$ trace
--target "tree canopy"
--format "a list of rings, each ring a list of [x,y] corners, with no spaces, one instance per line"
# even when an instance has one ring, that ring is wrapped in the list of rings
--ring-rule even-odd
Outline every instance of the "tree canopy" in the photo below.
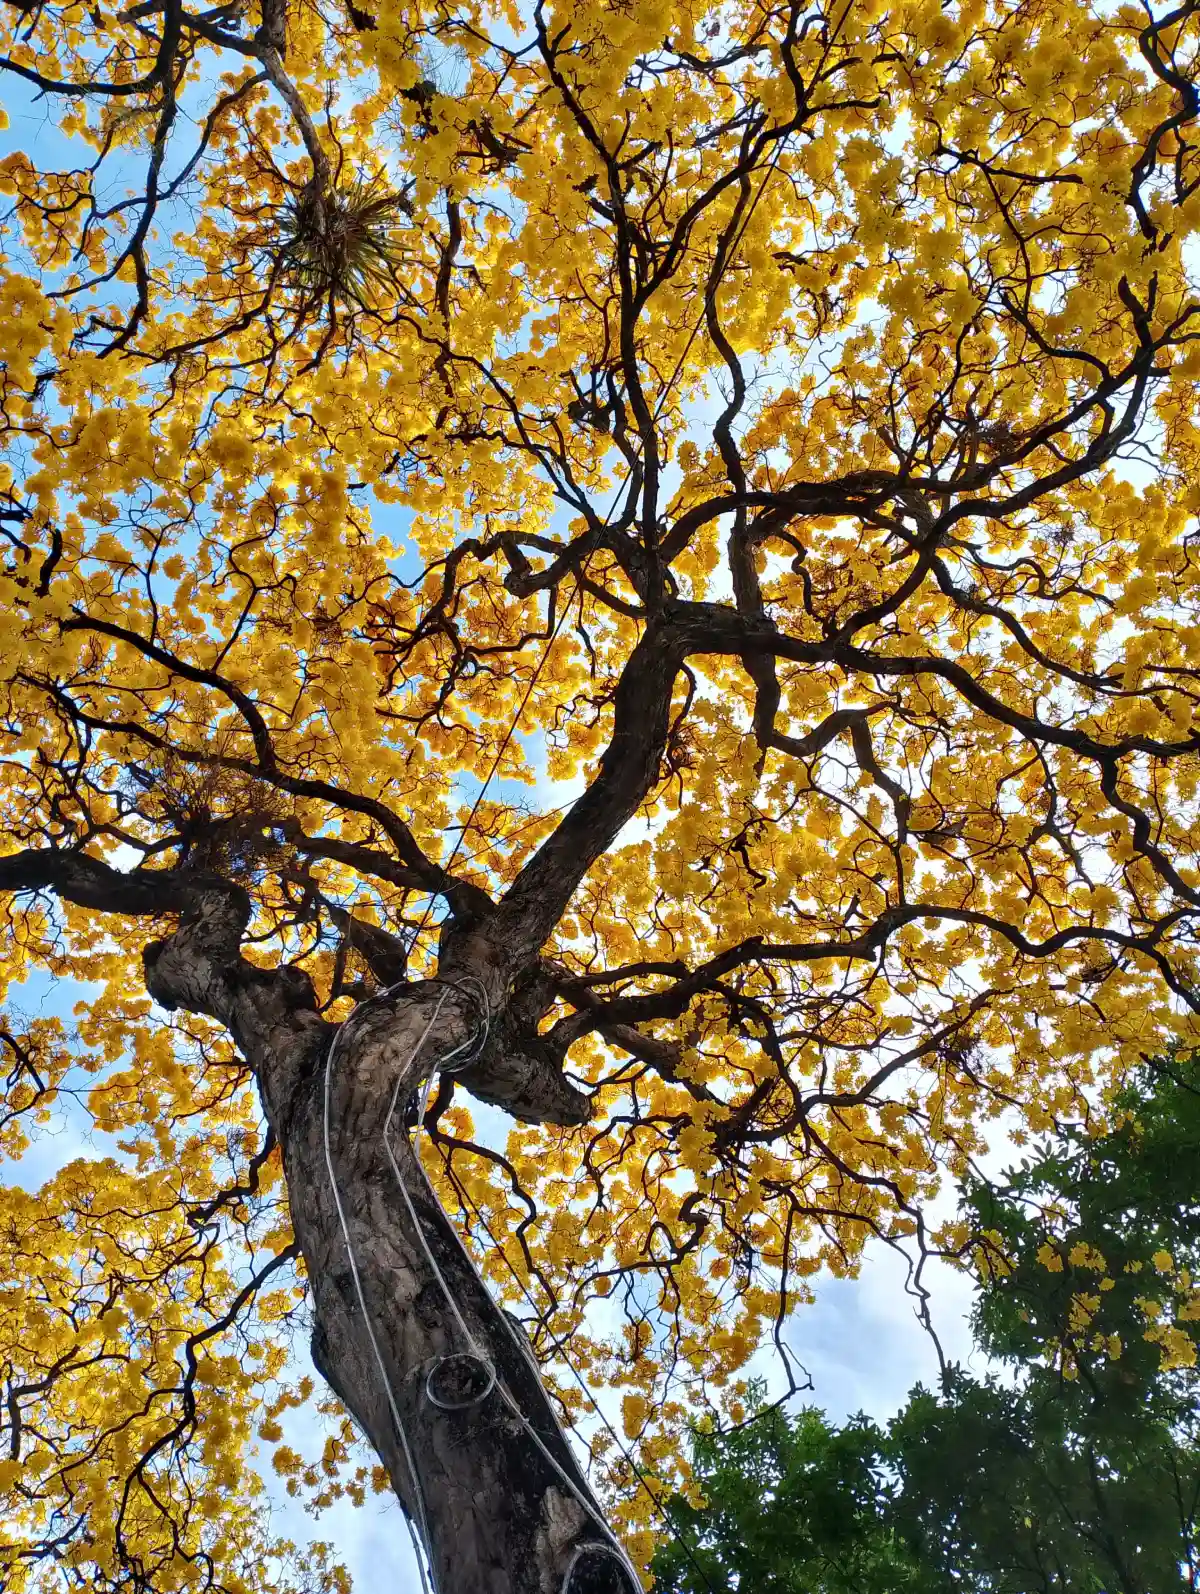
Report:
[[[8,0],[0,57],[13,128],[1,165],[0,791],[5,1154],[17,1158],[72,1092],[113,1147],[0,1197],[3,1574],[10,1589],[244,1589],[276,1575],[249,1457],[292,1399],[287,1336],[308,1311],[279,1157],[286,1091],[259,1102],[270,1033],[305,1034],[314,1056],[359,996],[455,970],[485,994],[490,1051],[437,1083],[424,1123],[438,1194],[545,1359],[565,1335],[585,1377],[619,1394],[626,1438],[664,1489],[686,1464],[675,1438],[688,1415],[721,1403],[823,1270],[851,1271],[867,1238],[955,1249],[923,1216],[944,1174],[964,1174],[995,1118],[1032,1132],[1083,1106],[1102,1122],[1112,1090],[1149,1049],[1200,1043],[1197,660],[1200,656],[1198,7],[1049,0],[406,0],[402,3]],[[643,1562],[656,1521],[648,1492],[601,1431],[598,1473]],[[302,1493],[371,1486],[344,1426],[317,1467],[279,1447],[273,1463]],[[73,1021],[22,1012],[23,979],[83,981]],[[563,1371],[553,1381],[570,1416],[584,1397]],[[214,979],[183,969],[180,935]]]
[[[952,1365],[936,1395],[919,1387],[885,1428],[862,1416],[836,1429],[810,1408],[791,1421],[776,1404],[731,1430],[697,1433],[693,1448],[698,1505],[677,1497],[672,1508],[681,1542],[664,1544],[654,1563],[662,1594],[698,1594],[732,1586],[762,1594],[893,1594],[910,1589],[939,1594],[1178,1594],[1195,1588],[1200,1560],[1200,1446],[1197,1357],[1200,1334],[1200,1208],[1197,1203],[1199,1076],[1194,1059],[1158,1063],[1122,1094],[1119,1120],[1108,1134],[1090,1135],[1077,1124],[1064,1124],[998,1186],[973,1183],[962,1200],[979,1289],[974,1314],[975,1342],[999,1370],[985,1376]]]

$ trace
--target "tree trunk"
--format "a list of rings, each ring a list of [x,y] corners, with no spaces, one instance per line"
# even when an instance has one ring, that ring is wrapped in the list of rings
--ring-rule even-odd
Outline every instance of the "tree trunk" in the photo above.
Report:
[[[281,1147],[294,1230],[306,1264],[315,1306],[314,1362],[372,1443],[427,1552],[436,1594],[639,1594],[640,1581],[618,1549],[555,1416],[521,1332],[493,1302],[418,1165],[403,1126],[403,1111],[423,1081],[443,1064],[461,1064],[474,1092],[534,1121],[580,1122],[588,1109],[545,1047],[472,973],[411,985],[384,1001],[363,1004],[341,1031],[320,1018],[309,978],[297,969],[262,970],[239,955],[250,904],[242,892],[205,885],[196,889],[175,934],[144,951],[147,989],[160,1004],[209,1014],[227,1026],[257,1075],[266,1113]]]
[[[383,1130],[392,1099],[402,1108],[415,1083],[466,1038],[471,1021],[466,1005],[430,983],[347,1028],[335,1051],[326,1087],[326,1058],[284,1102],[266,1102],[282,1148],[294,1228],[308,1268],[316,1315],[313,1349],[315,1364],[367,1434],[427,1550],[435,1588],[442,1594],[636,1594],[637,1587],[555,1417],[520,1329],[495,1305],[420,1169],[397,1110],[386,1145]]]

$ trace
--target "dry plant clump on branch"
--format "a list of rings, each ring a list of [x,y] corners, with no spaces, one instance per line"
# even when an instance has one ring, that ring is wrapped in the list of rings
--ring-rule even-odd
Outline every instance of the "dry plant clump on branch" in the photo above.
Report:
[[[323,193],[310,184],[286,202],[264,250],[272,256],[281,281],[297,290],[305,303],[338,302],[364,308],[398,294],[404,258],[404,234],[413,210],[405,195],[390,191],[383,182],[360,177]]]

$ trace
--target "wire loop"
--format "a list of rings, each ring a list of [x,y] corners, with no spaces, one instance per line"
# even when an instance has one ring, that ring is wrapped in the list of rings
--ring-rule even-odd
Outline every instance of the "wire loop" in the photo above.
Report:
[[[425,1376],[425,1396],[439,1411],[462,1412],[480,1405],[496,1387],[497,1377],[494,1365],[490,1360],[473,1352],[453,1353],[435,1358]]]
[[[624,1555],[619,1555],[608,1543],[597,1541],[577,1545],[565,1572],[560,1594],[594,1594],[595,1585],[592,1580],[597,1570],[594,1565],[589,1568],[583,1565],[589,1559],[613,1562],[620,1566],[623,1572],[629,1570]],[[591,1575],[586,1582],[573,1590],[575,1575],[581,1568]],[[611,1585],[606,1584],[605,1594]]]

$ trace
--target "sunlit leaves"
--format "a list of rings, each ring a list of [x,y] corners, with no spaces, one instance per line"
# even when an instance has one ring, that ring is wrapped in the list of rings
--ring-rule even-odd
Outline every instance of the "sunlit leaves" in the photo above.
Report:
[[[0,606],[0,811],[11,844],[236,881],[253,905],[246,957],[303,968],[333,1018],[373,985],[366,945],[413,938],[418,973],[442,952],[439,889],[464,936],[529,866],[584,783],[646,764],[620,835],[589,868],[512,999],[594,1096],[592,1122],[574,1131],[476,1129],[461,1097],[436,1101],[430,1166],[494,1285],[535,1321],[538,1353],[567,1333],[588,1376],[615,1385],[646,1464],[670,1474],[672,1424],[736,1393],[747,1363],[823,1269],[852,1272],[870,1235],[925,1247],[923,1203],[1005,1114],[1020,1135],[1094,1099],[1162,1040],[1197,1041],[1200,815],[1197,326],[1196,12],[1030,4],[598,4],[280,7],[254,13],[16,7],[2,23],[14,94],[42,89],[58,121],[53,156],[11,142],[0,161],[3,327]],[[67,1302],[77,1208],[94,1224],[116,1195],[160,1272],[128,1283],[101,1246],[95,1287],[135,1292],[124,1362],[178,1420],[178,1347],[236,1300],[250,1252],[265,1263],[289,1241],[276,1165],[262,1147],[252,1080],[209,1021],[151,1009],[139,958],[164,927],[26,897],[6,910],[5,969],[94,980],[77,1028],[13,1020],[5,1150],[54,1110],[77,1043],[89,1120],[124,1147],[46,1189]],[[204,1468],[242,1468],[273,1329],[293,1304],[273,1293],[250,1328],[221,1330],[230,1383],[198,1381],[223,1443],[181,1429]],[[616,724],[635,646],[686,622],[659,746]],[[85,1374],[61,1379],[61,1435],[97,1447],[89,1514],[124,1466]],[[171,1566],[164,1522],[191,1523],[184,1494],[111,1551]],[[649,1501],[613,1449],[604,1458],[638,1532],[649,1531]],[[341,1437],[324,1464],[278,1459],[296,1489],[335,1489]],[[216,1237],[192,1216],[251,1177],[255,1194],[228,1202]],[[29,1534],[52,1534],[50,1494],[29,1504]],[[151,1320],[170,1277],[181,1324]],[[132,1426],[152,1444],[157,1401]]]

